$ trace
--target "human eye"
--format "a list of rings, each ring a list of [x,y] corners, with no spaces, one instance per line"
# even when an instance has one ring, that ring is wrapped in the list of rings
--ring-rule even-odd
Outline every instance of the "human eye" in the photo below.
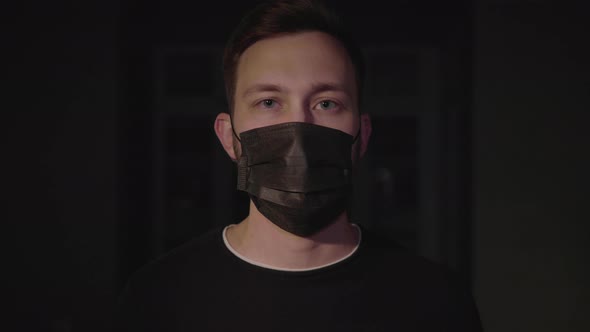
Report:
[[[256,105],[257,108],[271,110],[275,109],[278,107],[278,103],[276,100],[272,99],[264,99],[262,100],[257,102]]]
[[[318,109],[326,111],[335,111],[341,109],[340,104],[332,100],[322,100],[313,108]]]

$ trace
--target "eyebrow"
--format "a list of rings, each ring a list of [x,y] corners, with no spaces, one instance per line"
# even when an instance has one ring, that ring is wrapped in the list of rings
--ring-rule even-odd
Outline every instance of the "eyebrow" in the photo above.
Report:
[[[312,84],[312,93],[316,93],[330,91],[335,91],[344,93],[348,95],[348,92],[345,86],[340,84],[328,83],[314,83],[316,84]]]
[[[313,83],[311,86],[311,94],[329,91],[336,91],[344,93],[349,96],[347,89],[341,84],[327,83]],[[255,84],[244,91],[243,96],[245,97],[249,95],[254,93],[265,92],[282,92],[286,90],[279,85],[273,84]]]
[[[255,84],[244,91],[243,96],[245,97],[251,94],[261,92],[282,92],[283,90],[280,85],[270,84]]]

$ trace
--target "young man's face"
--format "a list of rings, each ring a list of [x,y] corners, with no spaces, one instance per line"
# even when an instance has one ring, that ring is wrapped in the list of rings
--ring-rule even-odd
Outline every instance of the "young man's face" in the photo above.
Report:
[[[284,35],[258,41],[250,47],[241,55],[236,72],[236,86],[234,100],[233,128],[237,134],[252,129],[287,122],[307,122],[340,130],[351,135],[356,136],[363,121],[359,121],[358,99],[355,73],[355,69],[344,47],[333,37],[325,33],[312,31]],[[239,153],[239,142],[232,140],[234,151],[228,150],[227,123],[221,126],[217,122],[215,127],[224,127],[218,133],[226,150],[233,159],[237,159]]]

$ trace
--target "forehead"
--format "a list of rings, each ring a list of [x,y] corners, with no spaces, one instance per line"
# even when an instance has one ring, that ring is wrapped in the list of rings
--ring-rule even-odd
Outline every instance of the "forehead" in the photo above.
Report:
[[[241,56],[238,63],[236,82],[236,97],[247,88],[250,84],[267,83],[296,87],[304,87],[312,83],[335,83],[346,86],[354,93],[355,83],[355,76],[354,67],[346,50],[334,37],[322,32],[302,32],[293,34],[288,34],[261,40],[249,47]]]

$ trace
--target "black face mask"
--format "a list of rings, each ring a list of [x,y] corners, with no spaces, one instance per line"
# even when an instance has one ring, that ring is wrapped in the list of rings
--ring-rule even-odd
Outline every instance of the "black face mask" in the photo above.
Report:
[[[238,162],[238,190],[246,191],[261,214],[282,229],[298,236],[310,236],[330,224],[347,208],[351,191],[351,181],[352,163],[351,156],[352,146],[356,138],[339,130],[302,122],[293,122],[269,126],[246,131],[240,134],[242,153]]]

